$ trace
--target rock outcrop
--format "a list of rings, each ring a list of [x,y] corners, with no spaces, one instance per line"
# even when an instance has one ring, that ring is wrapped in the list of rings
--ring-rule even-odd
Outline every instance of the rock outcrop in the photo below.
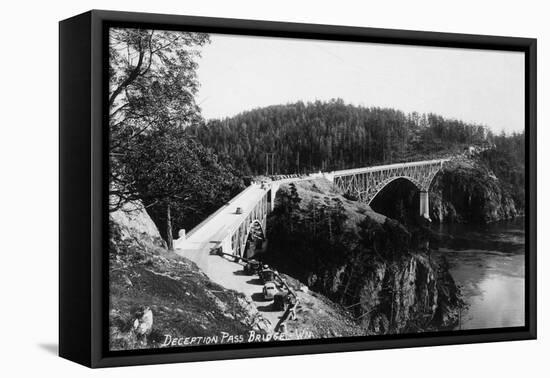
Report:
[[[321,181],[310,183],[301,183],[280,189],[278,208],[269,218],[268,236],[270,243],[267,257],[273,265],[292,271],[294,276],[304,281],[312,289],[325,295],[348,309],[367,334],[381,334],[415,332],[452,328],[458,320],[459,309],[463,305],[459,289],[449,273],[446,262],[431,256],[421,234],[411,232],[398,222],[374,212],[366,205],[345,199],[338,190]]]
[[[413,253],[398,260],[387,263],[379,263],[367,269],[366,276],[356,283],[359,289],[357,298],[360,304],[355,311],[363,316],[361,322],[370,334],[378,334],[412,332],[452,328],[458,319],[458,313],[461,303],[459,291],[448,271],[442,268],[439,262],[431,260],[426,254]]]
[[[486,223],[500,220],[511,219],[522,214],[522,209],[517,206],[511,194],[497,177],[479,161],[465,160],[450,163],[435,177],[430,190],[431,220],[442,223],[450,222],[461,223]]]

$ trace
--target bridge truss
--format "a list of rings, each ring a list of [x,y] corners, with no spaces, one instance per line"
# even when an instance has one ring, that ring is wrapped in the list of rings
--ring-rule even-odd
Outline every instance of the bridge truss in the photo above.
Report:
[[[405,178],[411,182],[422,192],[427,192],[434,177],[448,159],[442,159],[440,160],[434,160],[409,163],[395,164],[365,168],[337,171],[332,173],[334,184],[338,187],[345,193],[363,202],[369,204],[382,189],[391,182],[399,178]]]
[[[231,233],[231,246],[232,254],[245,257],[246,244],[250,236],[253,241],[260,240],[264,240],[265,238],[266,217],[269,210],[268,195],[268,190],[265,194],[245,216],[245,217],[238,227],[235,228]]]

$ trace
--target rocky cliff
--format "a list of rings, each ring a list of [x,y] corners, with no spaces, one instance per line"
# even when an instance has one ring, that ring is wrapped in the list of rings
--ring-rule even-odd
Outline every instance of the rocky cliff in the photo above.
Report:
[[[358,278],[352,284],[356,286],[356,299],[359,303],[354,311],[361,317],[361,323],[371,334],[404,333],[452,328],[458,319],[459,310],[462,305],[459,290],[443,262],[434,260],[424,253],[412,253],[403,256],[398,259],[385,262],[377,262],[366,267],[363,271],[364,276]]]
[[[449,163],[444,168],[435,178],[430,189],[430,201],[431,219],[437,222],[478,223],[486,223],[501,220],[510,219],[522,214],[523,210],[515,201],[512,194],[498,177],[479,160],[461,160]]]
[[[459,289],[454,282],[444,261],[431,257],[421,234],[409,232],[402,224],[372,211],[367,205],[345,199],[339,191],[326,181],[318,180],[314,182],[304,182],[281,188],[276,209],[269,218],[268,237],[270,241],[267,258],[274,265],[307,283],[313,289],[322,293],[348,309],[367,334],[380,334],[414,332],[452,327],[458,319],[458,312],[462,304]]]

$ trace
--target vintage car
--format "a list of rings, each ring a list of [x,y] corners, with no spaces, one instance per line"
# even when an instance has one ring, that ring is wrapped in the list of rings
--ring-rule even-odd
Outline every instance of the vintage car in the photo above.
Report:
[[[275,283],[276,282],[269,281],[271,282],[266,282],[263,288],[263,291],[264,299],[269,300],[273,299],[276,294],[278,293],[278,289]]]
[[[276,277],[274,271],[270,269],[267,269],[263,268],[258,274],[260,279],[264,284],[270,281],[274,281]]]
[[[260,262],[256,260],[252,259],[247,261],[243,268],[243,272],[247,275],[253,275],[259,273],[259,272],[262,268],[262,266]]]
[[[217,246],[210,249],[210,255],[215,255],[224,256],[224,254],[221,246]]]

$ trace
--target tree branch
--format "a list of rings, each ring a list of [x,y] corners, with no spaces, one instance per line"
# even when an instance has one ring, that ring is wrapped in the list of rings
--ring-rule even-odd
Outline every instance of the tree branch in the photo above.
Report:
[[[138,61],[136,65],[129,75],[113,92],[110,97],[109,102],[109,109],[113,106],[115,100],[123,89],[124,89],[134,81],[140,74],[141,66],[143,62],[144,55],[144,51],[142,47],[142,43],[140,38],[138,46],[139,50],[139,56]]]

